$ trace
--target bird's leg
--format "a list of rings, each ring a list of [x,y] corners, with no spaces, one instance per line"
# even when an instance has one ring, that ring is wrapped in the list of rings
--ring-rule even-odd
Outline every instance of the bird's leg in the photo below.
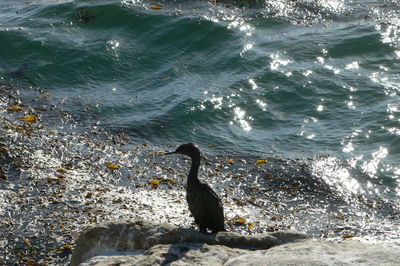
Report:
[[[207,230],[205,226],[201,226],[200,224],[199,229],[199,231],[202,233],[207,233]]]

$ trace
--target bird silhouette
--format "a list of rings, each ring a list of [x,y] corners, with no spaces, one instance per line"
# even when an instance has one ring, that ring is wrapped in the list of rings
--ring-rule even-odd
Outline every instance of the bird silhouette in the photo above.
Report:
[[[211,229],[213,234],[219,231],[225,231],[224,224],[224,219],[223,208],[221,200],[211,187],[198,179],[198,172],[200,165],[201,158],[199,149],[191,143],[181,145],[173,152],[164,153],[167,155],[172,154],[180,154],[189,156],[191,159],[191,165],[187,180],[186,198],[190,211],[194,218],[195,222],[199,227],[199,231],[203,233],[207,233],[207,229]]]

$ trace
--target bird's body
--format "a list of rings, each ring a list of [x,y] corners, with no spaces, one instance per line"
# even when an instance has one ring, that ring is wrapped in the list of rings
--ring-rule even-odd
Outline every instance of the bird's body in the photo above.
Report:
[[[203,183],[199,183],[199,185],[194,185],[188,182],[187,187],[187,196],[186,196],[190,212],[191,212],[195,220],[195,223],[199,225],[200,232],[206,232],[207,228],[213,231],[213,232],[224,231],[224,220],[222,203],[220,199],[212,189],[209,185]]]
[[[176,151],[168,154],[172,154],[176,153],[190,156],[192,162],[187,181],[187,194],[186,196],[190,212],[191,212],[195,220],[195,223],[199,225],[200,232],[207,232],[208,228],[214,233],[221,231],[225,231],[224,226],[224,217],[222,203],[218,196],[209,185],[201,182],[198,178],[198,172],[200,165],[200,152],[197,147],[190,143],[188,144],[184,144],[178,147]]]

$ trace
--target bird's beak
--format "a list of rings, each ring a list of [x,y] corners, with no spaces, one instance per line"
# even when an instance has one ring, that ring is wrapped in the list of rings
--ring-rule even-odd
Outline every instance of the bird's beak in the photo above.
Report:
[[[163,154],[165,155],[169,155],[177,153],[175,151],[173,152],[167,152]]]

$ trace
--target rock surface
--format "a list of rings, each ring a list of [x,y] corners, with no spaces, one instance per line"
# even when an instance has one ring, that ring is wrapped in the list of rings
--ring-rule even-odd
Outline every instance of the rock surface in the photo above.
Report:
[[[192,229],[181,228],[168,224],[139,221],[118,221],[101,224],[91,228],[79,236],[71,260],[71,265],[77,265],[92,257],[112,252],[114,253],[123,252],[133,252],[137,255],[140,250],[141,252],[140,256],[147,254],[154,246],[159,245],[164,248],[174,250],[174,254],[178,254],[175,249],[181,250],[183,246],[186,251],[193,249],[197,249],[206,244],[229,250],[229,248],[257,250],[255,249],[266,249],[278,245],[295,241],[301,239],[306,239],[309,237],[305,234],[289,231],[283,231],[266,234],[244,235],[233,232],[220,232],[215,235],[207,235]]]
[[[216,235],[205,235],[194,230],[176,227],[172,225],[153,223],[141,221],[132,222],[128,221],[121,221],[102,224],[89,229],[79,237],[71,259],[71,265],[163,265],[167,264],[176,265],[302,265],[331,265],[335,264],[344,265],[397,265],[400,260],[400,248],[366,244],[351,240],[345,240],[340,243],[311,239],[304,234],[290,231],[282,231],[266,234],[247,235],[247,236],[232,232],[220,232]]]

